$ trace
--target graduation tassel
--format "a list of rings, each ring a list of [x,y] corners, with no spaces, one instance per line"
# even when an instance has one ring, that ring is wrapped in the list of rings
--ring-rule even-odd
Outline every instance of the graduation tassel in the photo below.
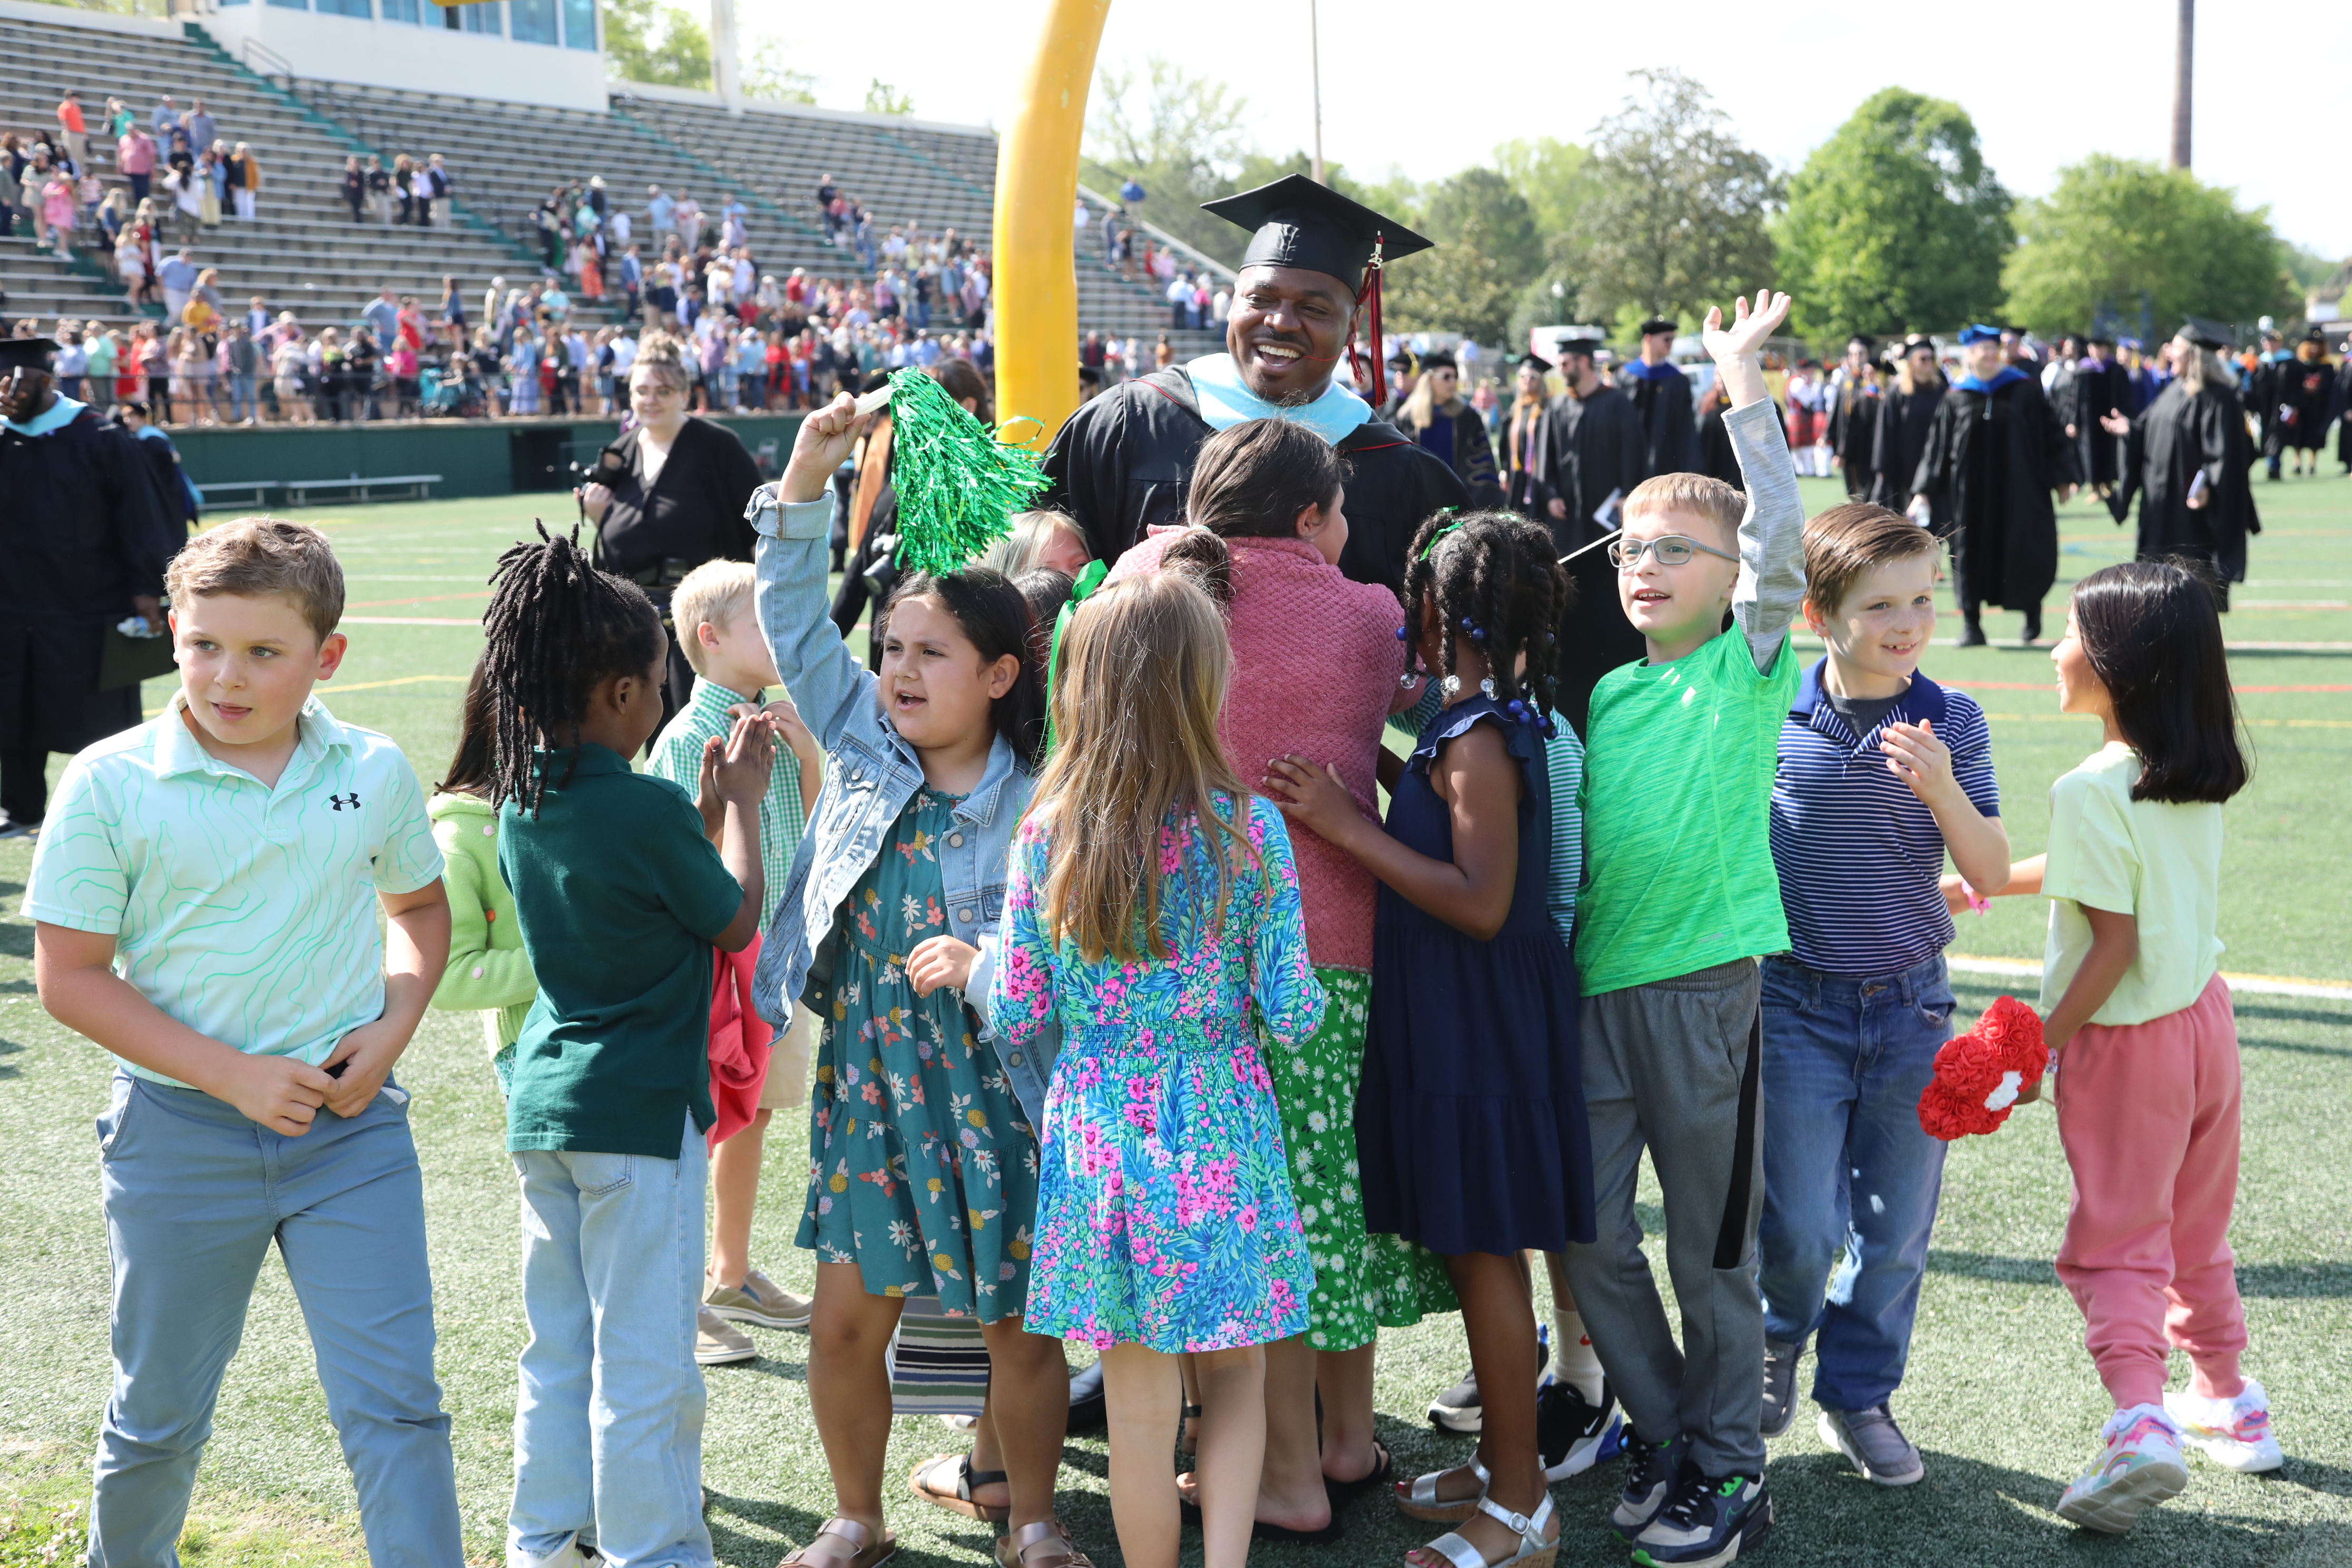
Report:
[[[1364,279],[1355,300],[1360,307],[1370,301],[1370,382],[1373,391],[1372,406],[1377,410],[1385,405],[1384,339],[1381,325],[1381,289],[1383,237],[1376,232]],[[1348,349],[1351,368],[1360,383],[1364,379],[1363,356],[1358,353],[1355,337],[1351,334]]]
[[[945,573],[958,570],[1010,531],[1010,519],[1047,485],[1038,456],[998,441],[996,433],[957,403],[940,382],[921,370],[907,367],[889,378],[889,408],[894,429],[892,477],[898,499],[898,565],[902,571]]]

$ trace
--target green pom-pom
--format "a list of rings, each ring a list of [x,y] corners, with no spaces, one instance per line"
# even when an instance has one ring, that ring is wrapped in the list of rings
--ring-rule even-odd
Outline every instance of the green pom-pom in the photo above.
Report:
[[[1047,486],[1037,455],[998,442],[994,433],[954,400],[938,380],[919,369],[897,371],[891,377],[892,479],[898,496],[898,564],[902,570],[945,574],[963,566],[1010,531],[1010,518]]]

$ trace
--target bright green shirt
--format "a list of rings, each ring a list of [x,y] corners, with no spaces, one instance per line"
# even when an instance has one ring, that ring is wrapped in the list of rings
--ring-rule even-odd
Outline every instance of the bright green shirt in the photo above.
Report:
[[[509,1151],[559,1150],[678,1157],[684,1115],[706,1131],[713,1121],[707,1044],[715,978],[713,946],[741,904],[742,890],[705,837],[699,812],[679,786],[632,768],[610,749],[592,744],[572,749],[539,752],[549,781],[536,817],[508,800],[499,815],[499,868],[512,893],[523,942],[541,988],[517,1040],[508,1110]]]
[[[2193,1005],[2217,971],[2223,946],[2216,932],[2222,834],[2221,807],[2218,803],[2175,804],[2131,800],[2130,789],[2141,773],[2141,760],[2127,744],[2111,742],[2053,784],[2042,892],[2052,900],[2040,1009],[2046,1016],[2063,996],[2091,946],[2092,931],[2083,908],[2132,915],[2137,926],[2137,951],[2130,969],[2090,1021],[2101,1025],[2133,1025],[2161,1017]]]
[[[1769,673],[1759,673],[1747,637],[1736,627],[1671,664],[1639,662],[1614,669],[1595,687],[1591,704],[1582,787],[1586,880],[1577,905],[1576,956],[1583,994],[1591,995],[1671,978],[1731,961],[1787,951],[1790,939],[1769,841],[1769,814],[1780,729],[1798,692],[1801,672],[1783,634]]]
[[[336,721],[314,695],[299,713],[295,750],[275,787],[206,752],[186,727],[182,692],[162,716],[89,746],[68,764],[39,838],[22,911],[33,920],[116,938],[115,970],[170,1018],[247,1054],[289,1056],[320,1066],[345,1033],[382,1016],[384,992],[377,893],[408,894],[436,880],[444,870],[414,770],[385,735]],[[176,1081],[125,1061],[125,1070],[158,1083]]]
[[[698,789],[701,754],[706,739],[728,736],[733,725],[727,710],[734,704],[761,702],[762,693],[739,694],[698,675],[689,700],[656,738],[646,761],[646,771],[680,786],[692,798]],[[768,793],[761,803],[760,831],[767,905],[771,915],[788,889],[792,867],[803,830],[800,765],[789,748],[777,744]]]

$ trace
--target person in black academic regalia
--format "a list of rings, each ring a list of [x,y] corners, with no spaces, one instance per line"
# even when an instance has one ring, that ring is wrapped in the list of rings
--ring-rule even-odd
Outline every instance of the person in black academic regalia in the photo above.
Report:
[[[2348,476],[2352,476],[2352,339],[2348,339],[2338,347],[2342,356],[2337,368],[2336,395],[2331,405],[2331,420],[2336,432],[2337,458]]]
[[[1933,340],[1915,336],[1906,341],[1903,358],[1892,384],[1882,393],[1872,449],[1872,474],[1866,499],[1893,510],[1908,512],[1914,498],[1913,482],[1937,407],[1948,392]],[[1948,531],[1945,520],[1931,516],[1930,522],[1940,534]]]
[[[2104,497],[2110,493],[2118,475],[2117,444],[2104,430],[2104,422],[2109,416],[2125,412],[2110,340],[2095,336],[2086,340],[2084,352],[2067,365],[2053,391],[2053,402],[2067,437],[2075,447],[2077,472]]]
[[[1544,463],[1545,416],[1548,395],[1547,375],[1553,366],[1541,357],[1529,352],[1516,361],[1514,399],[1503,414],[1497,431],[1500,473],[1505,490],[1505,505],[1531,518],[1545,516],[1550,490],[1537,477]]]
[[[108,630],[134,614],[160,628],[163,570],[185,539],[135,437],[57,390],[50,358],[58,346],[47,338],[0,339],[0,557],[8,566],[0,575],[0,838],[37,831],[46,812],[47,753],[72,752],[142,721],[137,683],[100,689]]]
[[[1398,406],[1391,419],[1398,428],[1446,462],[1469,495],[1472,507],[1484,510],[1501,506],[1504,493],[1496,471],[1491,445],[1483,416],[1459,395],[1459,370],[1452,355],[1435,351],[1421,356],[1414,387]]]
[[[1351,579],[1401,589],[1411,540],[1422,521],[1442,508],[1468,506],[1470,497],[1450,465],[1378,416],[1367,400],[1333,381],[1336,368],[1368,316],[1366,274],[1376,255],[1385,261],[1430,247],[1423,237],[1299,174],[1203,205],[1253,233],[1235,285],[1223,352],[1120,384],[1082,405],[1055,435],[1043,464],[1049,485],[1034,504],[1075,517],[1097,558],[1113,563],[1152,525],[1181,522],[1195,458],[1210,434],[1254,417],[1281,417],[1317,431],[1349,463],[1346,502],[1350,533],[1339,564]]]
[[[1669,472],[1698,471],[1699,453],[1691,379],[1669,359],[1679,323],[1659,316],[1641,324],[1641,357],[1622,367],[1620,384],[1640,415],[1645,438],[1645,477]]]
[[[1584,734],[1591,689],[1610,670],[1644,657],[1644,639],[1626,618],[1617,594],[1616,573],[1603,548],[1587,548],[1620,525],[1622,499],[1649,476],[1647,438],[1635,405],[1623,393],[1601,382],[1593,363],[1601,345],[1597,340],[1577,339],[1560,343],[1559,365],[1569,390],[1549,403],[1545,416],[1544,466],[1538,475],[1549,490],[1543,521],[1548,521],[1577,587],[1577,610],[1562,631],[1556,670],[1559,686],[1557,707],[1580,735]]]
[[[1842,471],[1850,500],[1861,500],[1868,493],[1872,481],[1872,456],[1883,393],[1876,366],[1874,340],[1858,332],[1848,339],[1841,366],[1843,374],[1832,395],[1829,423],[1829,438],[1833,458]]]
[[[2169,346],[2176,374],[2149,407],[2133,418],[2111,412],[2103,422],[2104,433],[2125,440],[2122,482],[2108,500],[2117,523],[2125,522],[2134,493],[2141,500],[2136,559],[2189,561],[2209,574],[2226,612],[2230,584],[2245,580],[2248,536],[2261,531],[2250,480],[2253,453],[2233,374],[2219,355],[2228,342],[2188,325]]]
[[[1985,604],[2024,613],[2023,640],[2030,645],[2042,636],[2042,605],[2055,580],[2057,547],[2053,494],[2069,499],[2079,478],[2073,447],[2036,378],[2007,363],[1999,331],[1972,325],[1959,334],[1967,372],[1937,406],[1911,489],[1927,495],[1951,530],[1957,590],[1965,626],[1959,646],[1984,645],[1980,617]]]
[[[2317,473],[2328,429],[2328,414],[2336,394],[2334,371],[2326,363],[2326,336],[2315,324],[2297,345],[2293,358],[2277,363],[2272,388],[2281,426],[2279,449],[2293,453],[2294,474]]]

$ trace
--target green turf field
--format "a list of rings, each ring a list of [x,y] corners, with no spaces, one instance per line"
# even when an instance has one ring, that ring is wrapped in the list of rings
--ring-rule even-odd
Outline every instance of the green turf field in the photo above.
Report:
[[[2190,1489],[2121,1542],[2077,1535],[2049,1510],[2090,1452],[2105,1405],[2080,1342],[2081,1321],[2049,1266],[2063,1225],[2067,1179],[2049,1112],[2028,1108],[2000,1134],[1954,1148],[1908,1381],[1895,1403],[1930,1468],[1920,1487],[1888,1493],[1859,1481],[1802,1420],[1772,1451],[1780,1527],[1763,1559],[1786,1564],[2110,1563],[2320,1566],[2352,1563],[2352,1002],[2248,994],[2239,1005],[2247,1075],[2245,1163],[2235,1236],[2252,1339],[2247,1369],[2268,1385],[2289,1465],[2274,1479],[2243,1479],[2195,1461]],[[31,853],[20,840],[0,854],[0,1233],[9,1237],[0,1315],[0,1566],[76,1560],[94,1426],[109,1384],[107,1249],[99,1212],[91,1120],[106,1101],[106,1059],[46,1018],[32,991],[32,930],[14,915]],[[2232,642],[2303,645],[2232,655],[2259,765],[2254,787],[2231,806],[2221,921],[2229,972],[2352,983],[2352,828],[2340,806],[2352,751],[2352,483],[2331,477],[2258,488],[2267,526],[2227,627]],[[516,1355],[522,1342],[513,1195],[497,1098],[472,1019],[432,1015],[403,1065],[425,1172],[447,1400],[472,1554],[499,1560]],[[390,732],[429,782],[446,760],[490,561],[530,526],[534,497],[320,510],[350,574],[352,656],[323,695],[340,717]],[[268,1268],[226,1387],[184,1552],[192,1564],[360,1563],[352,1500],[283,1270]],[[805,1338],[756,1331],[765,1360],[712,1371],[704,1460],[720,1563],[767,1568],[829,1513],[830,1492],[803,1394]],[[1972,689],[1991,716],[2007,816],[2018,855],[2041,848],[2047,784],[2097,744],[2094,726],[2055,714],[2043,650],[1937,650],[1927,672]],[[1380,1401],[1385,1437],[1406,1472],[1461,1459],[1469,1442],[1436,1436],[1420,1415],[1465,1363],[1454,1321],[1384,1335]],[[893,1447],[891,1510],[909,1566],[986,1562],[982,1528],[914,1502],[896,1478],[953,1439],[934,1421],[908,1419]],[[1339,1547],[1259,1549],[1266,1564],[1393,1563],[1429,1533],[1375,1496],[1354,1504]],[[794,1137],[778,1136],[754,1253],[778,1279],[805,1290],[812,1268],[790,1245],[800,1205]],[[1099,1438],[1073,1441],[1061,1509],[1097,1563],[1117,1563]],[[1625,1561],[1601,1526],[1606,1474],[1561,1484],[1565,1565]],[[1987,958],[2038,958],[2042,905],[2020,899],[1963,926],[1957,952]],[[2123,555],[2125,534],[2081,503],[2063,513],[2065,580]],[[2005,982],[1962,975],[1963,1010],[1983,1006]],[[1830,482],[1806,481],[1815,508],[1834,499]]]

